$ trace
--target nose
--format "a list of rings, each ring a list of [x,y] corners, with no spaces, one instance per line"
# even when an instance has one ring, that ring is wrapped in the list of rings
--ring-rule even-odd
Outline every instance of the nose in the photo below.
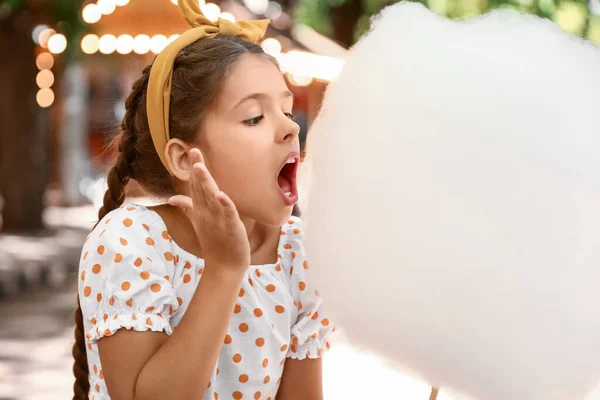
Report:
[[[294,140],[298,137],[300,130],[300,126],[294,121],[287,116],[282,114],[279,120],[279,125],[276,139],[278,142],[285,143],[290,142]]]

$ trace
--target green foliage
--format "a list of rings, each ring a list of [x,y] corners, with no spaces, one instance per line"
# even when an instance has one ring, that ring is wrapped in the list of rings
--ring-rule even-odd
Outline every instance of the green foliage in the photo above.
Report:
[[[373,14],[377,12],[381,9],[383,2],[382,0],[364,0],[362,1],[363,5],[363,8],[367,14],[367,16]]]
[[[43,23],[50,26],[59,33],[65,35],[68,45],[66,51],[67,57],[76,57],[80,55],[79,40],[85,30],[85,24],[81,16],[81,8],[82,0],[39,0],[35,2],[24,0],[0,0],[0,15],[8,15],[11,13],[17,13],[23,10],[27,10],[30,14],[34,23]],[[30,27],[33,31],[34,26]]]
[[[331,36],[333,32],[331,24],[330,9],[330,5],[323,0],[300,0],[294,10],[293,17],[295,22],[311,27],[320,33],[326,36]]]
[[[528,13],[553,20],[566,31],[600,43],[600,17],[591,15],[587,0],[403,0],[420,2],[436,13],[452,19],[462,19],[474,17],[495,9],[509,8]],[[295,16],[295,21],[312,27],[320,33],[330,36],[336,34],[332,31],[330,15],[333,2],[337,4],[345,0],[299,0]],[[385,7],[399,0],[362,0],[362,6],[365,13],[357,21],[353,21],[356,40],[368,30],[371,17]]]
[[[363,15],[357,22],[354,35],[354,40],[357,41],[363,35],[368,32],[369,28],[370,28],[371,16],[367,15]]]
[[[81,0],[46,0],[52,5],[52,9],[54,12],[54,20],[59,21],[54,29],[66,36],[68,45],[66,51],[67,57],[76,57],[81,56],[79,42],[85,30],[86,25],[81,16]]]
[[[23,4],[23,0],[4,0],[0,5],[0,10],[2,10],[11,11],[15,9],[19,6]]]

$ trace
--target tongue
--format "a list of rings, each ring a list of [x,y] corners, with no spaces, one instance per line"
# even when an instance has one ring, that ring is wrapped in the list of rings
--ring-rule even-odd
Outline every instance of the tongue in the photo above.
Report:
[[[281,188],[283,192],[287,193],[292,191],[291,184],[286,178],[281,175],[279,175],[277,181],[280,188]]]

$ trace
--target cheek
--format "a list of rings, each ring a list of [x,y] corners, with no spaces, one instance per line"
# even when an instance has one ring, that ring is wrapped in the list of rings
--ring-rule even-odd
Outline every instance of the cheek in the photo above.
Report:
[[[210,167],[210,171],[217,184],[221,190],[227,191],[237,186],[241,176],[243,176],[243,172],[239,172],[244,170],[243,163],[232,154],[230,155],[223,155],[213,162]]]
[[[260,128],[252,129],[221,129],[218,135],[211,137],[211,143],[206,149],[206,158],[209,169],[219,188],[236,200],[241,201],[245,198],[251,198],[256,191],[263,192],[266,186],[276,179],[276,172],[273,166],[273,135]]]
[[[224,191],[229,195],[239,197],[249,195],[248,191],[263,187],[272,176],[274,174],[268,164],[270,160],[267,154],[259,154],[248,151],[244,151],[240,150],[223,153],[217,158],[214,161],[210,167],[210,171],[220,189]]]

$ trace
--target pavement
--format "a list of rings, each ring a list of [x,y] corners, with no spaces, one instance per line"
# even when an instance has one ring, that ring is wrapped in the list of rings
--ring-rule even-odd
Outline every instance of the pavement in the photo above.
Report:
[[[72,398],[72,361],[71,350],[73,334],[73,313],[76,303],[76,276],[82,245],[94,222],[95,212],[93,205],[69,208],[49,207],[44,211],[44,220],[51,233],[44,236],[28,236],[0,234],[0,400],[55,400]]]
[[[95,217],[93,205],[69,208],[51,207],[47,208],[44,213],[44,220],[49,231],[48,235],[37,235],[29,236],[0,234],[0,299],[6,299],[33,291],[40,287],[51,287],[58,288],[67,283],[69,274],[76,273],[83,243],[92,226]]]
[[[74,286],[66,285],[61,288],[40,288],[0,302],[0,366],[0,400],[62,400],[72,398],[72,387],[73,383],[71,350],[74,324],[72,316],[76,301]]]

